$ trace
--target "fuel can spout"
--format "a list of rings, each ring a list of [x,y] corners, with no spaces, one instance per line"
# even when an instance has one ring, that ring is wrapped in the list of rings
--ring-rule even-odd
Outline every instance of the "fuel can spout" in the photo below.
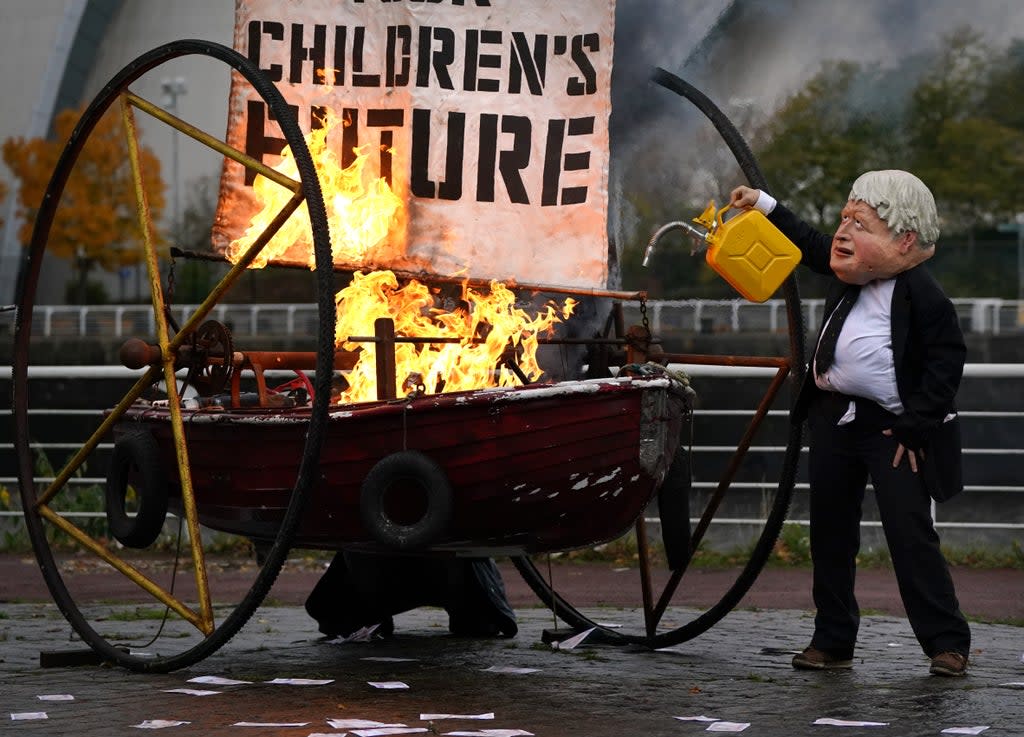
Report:
[[[684,221],[674,221],[661,226],[651,237],[646,248],[642,264],[645,268],[658,243],[666,234],[675,230],[681,230],[693,240],[695,244],[694,254],[707,246],[708,239],[708,233]]]

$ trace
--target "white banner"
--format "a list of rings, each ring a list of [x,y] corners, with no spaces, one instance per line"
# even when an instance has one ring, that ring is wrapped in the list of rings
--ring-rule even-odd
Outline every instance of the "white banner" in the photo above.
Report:
[[[359,150],[364,183],[382,178],[396,195],[398,206],[385,235],[364,254],[345,250],[350,238],[331,224],[336,264],[367,269],[380,268],[564,286],[606,288],[607,238],[608,125],[613,48],[614,0],[578,0],[569,4],[535,0],[289,0],[236,0],[235,45],[275,82],[290,105],[296,106],[302,130],[327,129],[326,146],[342,167],[353,163]],[[230,95],[228,143],[270,166],[281,164],[282,136],[259,96],[236,73]],[[213,246],[221,251],[240,238],[261,206],[252,186],[254,175],[230,160],[224,167]],[[329,211],[334,207],[333,178],[317,163]],[[289,247],[283,259],[307,261],[308,243]]]

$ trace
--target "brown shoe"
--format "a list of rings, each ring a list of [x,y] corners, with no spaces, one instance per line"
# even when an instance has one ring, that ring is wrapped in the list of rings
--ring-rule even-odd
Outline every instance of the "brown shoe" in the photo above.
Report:
[[[819,649],[810,646],[792,658],[792,666],[797,669],[812,670],[843,669],[851,669],[853,665],[853,658],[841,658]]]
[[[954,652],[944,652],[937,655],[931,660],[930,673],[936,675],[950,677],[966,676],[967,670],[968,658],[960,653]]]

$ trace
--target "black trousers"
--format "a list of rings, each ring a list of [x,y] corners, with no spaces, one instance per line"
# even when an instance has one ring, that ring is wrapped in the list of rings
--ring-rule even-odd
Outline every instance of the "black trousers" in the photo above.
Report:
[[[870,477],[903,603],[912,629],[926,655],[931,656],[950,650],[967,656],[970,648],[970,628],[961,612],[947,564],[941,552],[930,511],[930,499],[919,474],[913,473],[905,456],[897,468],[891,467],[898,443],[881,431],[892,426],[895,416],[872,401],[857,399],[856,420],[843,426],[835,425],[849,404],[850,397],[822,392],[809,406],[810,448],[809,458],[810,502],[810,531],[813,568],[813,596],[817,609],[812,646],[845,657],[853,657],[860,617],[854,590],[863,502],[867,481]]]

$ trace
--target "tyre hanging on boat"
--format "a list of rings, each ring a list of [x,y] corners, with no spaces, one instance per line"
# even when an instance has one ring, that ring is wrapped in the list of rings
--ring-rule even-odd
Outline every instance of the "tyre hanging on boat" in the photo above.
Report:
[[[360,508],[363,524],[374,540],[389,548],[403,550],[421,549],[438,540],[448,528],[452,515],[452,488],[444,470],[428,456],[420,451],[406,450],[388,455],[376,463],[365,477],[360,489]]]
[[[154,543],[162,530],[168,509],[168,492],[166,478],[160,459],[160,452],[156,441],[150,432],[140,429],[125,434],[115,441],[105,491],[105,506],[110,534],[125,547],[143,549]],[[129,515],[126,508],[129,483],[134,488],[138,508],[134,516]]]

